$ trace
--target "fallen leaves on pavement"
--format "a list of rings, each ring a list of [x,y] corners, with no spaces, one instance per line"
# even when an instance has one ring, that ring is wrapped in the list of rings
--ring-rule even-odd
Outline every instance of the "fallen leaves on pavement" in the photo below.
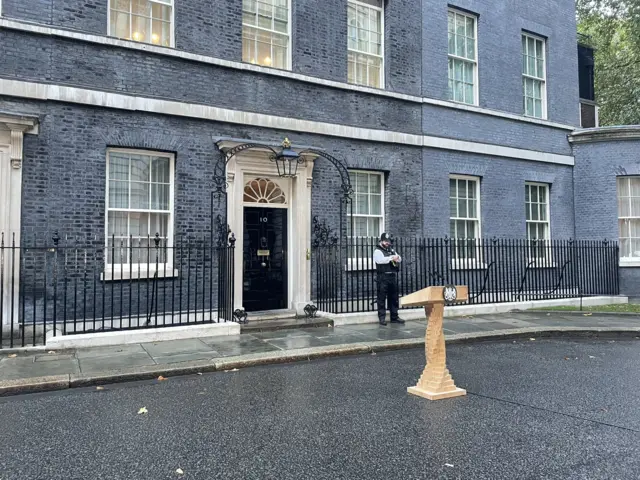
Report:
[[[184,475],[184,471],[180,468],[179,467],[176,471],[177,474],[180,475]]]
[[[528,339],[531,341],[535,341],[537,339],[533,338]]]
[[[582,314],[586,317],[591,316],[594,314],[590,313],[589,313]]]
[[[159,381],[164,381],[168,379],[166,378],[161,375],[156,379]]]
[[[147,408],[145,407],[143,407],[139,409],[138,414],[138,415],[143,414],[147,414],[148,412]]]
[[[104,390],[104,387],[102,386],[97,386],[96,389],[97,390],[102,391],[100,390]]]
[[[12,354],[8,355],[8,358],[16,358],[17,356],[17,354]]]

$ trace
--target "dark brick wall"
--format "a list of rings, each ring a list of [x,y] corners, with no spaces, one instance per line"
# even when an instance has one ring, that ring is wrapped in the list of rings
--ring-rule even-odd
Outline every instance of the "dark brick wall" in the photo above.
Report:
[[[490,0],[458,0],[450,3],[454,7],[465,9],[479,15],[478,26],[478,45],[480,106],[522,115],[522,89],[521,32],[525,30],[547,38],[547,79],[549,112],[547,117],[553,121],[579,126],[578,105],[578,71],[576,46],[577,42],[574,0],[545,0],[533,3],[524,1],[510,2],[497,2]],[[447,12],[446,3],[438,0],[426,0],[422,11],[423,21],[423,95],[439,99],[448,99],[447,56]]]
[[[567,135],[571,131],[564,130],[492,116],[458,110],[425,104],[423,108],[423,130],[425,134],[441,137],[453,137],[462,140],[493,144],[538,151],[542,151],[564,155],[571,155],[571,148],[567,140]]]
[[[576,167],[574,172],[576,196],[575,202],[577,238],[585,238],[619,240],[617,189],[617,176],[640,175],[640,141],[610,141],[604,142],[575,145]],[[640,267],[621,267],[620,272],[620,285],[622,294],[636,296],[640,295]]]
[[[0,75],[36,81],[44,81],[144,96],[169,99],[326,122],[416,133],[420,131],[420,104],[362,93],[345,91],[251,72],[246,72],[119,48],[82,43],[71,40],[44,37],[0,30]]]
[[[529,181],[550,184],[550,203],[551,233],[552,239],[565,239],[574,238],[572,167],[568,167],[548,164],[429,149],[425,149],[423,154],[424,176],[424,216],[425,232],[426,236],[441,237],[450,235],[449,218],[449,174],[480,176],[481,206],[480,204],[482,233],[483,237],[516,238],[526,238],[525,197],[525,182]]]

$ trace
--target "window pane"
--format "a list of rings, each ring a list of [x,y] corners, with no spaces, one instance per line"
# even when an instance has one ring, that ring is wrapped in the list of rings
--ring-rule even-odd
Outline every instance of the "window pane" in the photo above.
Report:
[[[630,178],[630,195],[633,196],[640,196],[640,178]]]
[[[463,199],[464,200],[458,200],[458,216],[462,218],[467,218],[468,214],[467,209],[467,201]]]
[[[628,196],[630,191],[629,188],[629,179],[627,178],[620,178],[619,176],[617,183],[618,183],[618,187],[619,195],[624,196]]]
[[[367,218],[365,217],[355,217],[354,222],[355,236],[368,236],[367,231]]]
[[[150,182],[150,165],[151,159],[147,156],[135,155],[131,155],[131,181],[146,182]]]
[[[108,217],[108,225],[107,232],[108,236],[128,236],[128,214],[125,212],[109,212]]]
[[[371,195],[370,196],[370,214],[375,215],[382,215],[382,196],[373,194]]]
[[[149,183],[131,182],[130,186],[131,192],[130,208],[134,209],[147,210],[150,208],[150,198]]]
[[[151,184],[151,210],[169,210],[170,186],[161,184]]]
[[[631,215],[630,206],[630,202],[628,197],[624,197],[619,199],[619,216],[622,217],[628,217]]]
[[[369,189],[368,188],[368,175],[365,173],[359,173],[357,174],[356,175],[356,192],[367,193],[368,193]]]
[[[114,181],[109,181],[109,208],[129,208],[129,201],[128,190],[129,184],[128,182]]]
[[[370,178],[370,189],[371,193],[381,193],[382,177],[381,175],[371,175]]]
[[[128,180],[129,174],[129,156],[120,154],[114,153],[109,155],[109,179],[114,180]]]
[[[151,181],[153,182],[164,183],[168,184],[170,181],[170,162],[169,158],[165,157],[154,157],[151,161],[151,167],[152,165],[151,174]]]
[[[368,221],[368,236],[374,237],[378,237],[380,236],[382,232],[381,225],[381,219],[379,218],[369,218]]]
[[[457,207],[457,202],[456,198],[450,198],[450,216],[452,217],[456,217],[458,216]]]
[[[356,194],[355,211],[356,214],[367,215],[369,214],[368,196],[361,194]]]
[[[631,209],[630,216],[635,217],[640,217],[640,197],[631,197]]]

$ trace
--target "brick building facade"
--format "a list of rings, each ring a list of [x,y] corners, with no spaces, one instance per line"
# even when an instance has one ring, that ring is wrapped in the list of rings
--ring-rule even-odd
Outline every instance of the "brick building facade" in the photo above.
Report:
[[[616,236],[615,220],[608,218],[605,229],[595,231],[581,226],[584,189],[578,187],[591,173],[580,169],[580,157],[599,154],[573,147],[566,137],[580,126],[577,41],[574,0],[532,3],[460,0],[453,6],[439,0],[327,0],[321,7],[313,0],[244,0],[217,2],[193,0],[2,0],[0,14],[0,164],[6,201],[0,205],[0,229],[23,238],[56,230],[68,238],[144,236],[158,230],[169,245],[181,236],[204,235],[211,230],[210,196],[214,188],[215,164],[226,150],[249,141],[278,146],[286,136],[297,151],[310,147],[340,159],[348,166],[356,193],[356,235],[375,236],[386,230],[400,236],[506,237],[550,239]],[[242,209],[258,207],[242,193],[258,178],[268,179],[285,194],[282,206],[288,211],[285,308],[300,310],[312,298],[311,271],[306,265],[314,216],[337,230],[340,211],[341,180],[332,164],[312,155],[293,179],[280,179],[264,151],[239,155],[227,166],[228,202],[214,204],[214,215],[225,214],[244,251],[248,227]],[[243,273],[236,275],[236,306],[243,306]],[[526,218],[532,203],[538,208],[544,218]],[[238,255],[236,272],[243,272],[243,255]]]

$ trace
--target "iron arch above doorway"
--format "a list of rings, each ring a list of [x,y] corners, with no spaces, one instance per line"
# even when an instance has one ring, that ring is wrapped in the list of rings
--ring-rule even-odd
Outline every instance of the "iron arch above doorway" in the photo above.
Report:
[[[220,240],[224,242],[224,236],[230,234],[227,223],[227,190],[229,186],[227,180],[226,172],[228,163],[237,155],[248,150],[260,150],[264,152],[270,162],[284,161],[304,163],[306,157],[323,158],[335,167],[340,177],[341,185],[340,232],[343,232],[343,212],[349,209],[351,214],[353,206],[352,201],[353,192],[347,164],[344,160],[333,156],[319,149],[304,147],[298,151],[291,147],[291,143],[286,138],[280,147],[254,142],[241,143],[224,150],[219,145],[224,139],[213,140],[221,154],[218,158],[214,167],[213,188],[211,196],[211,221],[212,233],[214,228],[214,199],[218,199],[219,205],[223,197],[225,198],[224,219],[218,225]],[[353,223],[353,215],[350,215],[351,221]],[[278,171],[282,172],[279,166]],[[353,233],[353,224],[351,229]]]

